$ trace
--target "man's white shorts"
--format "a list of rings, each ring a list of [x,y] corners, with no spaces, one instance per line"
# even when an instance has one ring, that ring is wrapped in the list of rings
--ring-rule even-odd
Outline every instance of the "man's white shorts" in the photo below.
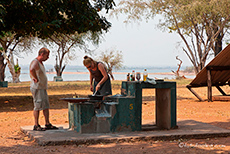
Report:
[[[30,89],[32,93],[34,105],[34,110],[44,110],[49,108],[50,107],[49,105],[49,101],[46,89],[36,89],[30,88]]]

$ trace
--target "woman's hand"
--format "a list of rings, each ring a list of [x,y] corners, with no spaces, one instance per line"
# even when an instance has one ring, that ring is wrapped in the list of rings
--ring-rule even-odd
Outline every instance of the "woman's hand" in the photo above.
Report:
[[[90,91],[94,92],[93,91],[93,87],[94,86],[90,85]]]

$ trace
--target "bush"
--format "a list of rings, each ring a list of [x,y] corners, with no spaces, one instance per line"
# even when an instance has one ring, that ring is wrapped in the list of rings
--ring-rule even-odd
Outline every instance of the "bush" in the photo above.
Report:
[[[16,64],[15,66],[14,64],[15,73],[16,73],[20,72],[21,66],[20,68],[18,64]]]
[[[192,66],[187,66],[184,70],[184,72],[190,73],[194,72],[194,67]]]

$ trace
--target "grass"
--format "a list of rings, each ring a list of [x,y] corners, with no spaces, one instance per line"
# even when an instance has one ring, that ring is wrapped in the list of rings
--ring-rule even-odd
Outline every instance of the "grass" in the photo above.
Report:
[[[170,81],[178,83],[176,84],[179,85],[187,85],[194,79],[184,79],[178,80],[172,79],[174,80],[164,80],[166,81]]]
[[[75,85],[82,86],[89,86],[90,82],[88,81],[69,81],[57,82],[49,81],[48,84],[49,87],[58,86],[77,86]],[[16,83],[10,83],[9,81],[8,86],[9,87],[28,87],[30,86],[30,82],[28,81],[24,82]],[[169,81],[176,82],[178,86],[179,85],[187,85],[193,80],[191,79],[184,79],[180,80],[166,80],[164,81]],[[121,86],[122,81],[120,80],[114,80],[113,82],[112,80],[112,85],[117,86]]]
[[[57,82],[49,81],[48,84],[49,88],[51,85],[51,87],[56,86],[67,86],[72,85],[70,86],[75,85],[89,85],[89,81],[69,81]],[[29,87],[30,85],[30,81],[25,81],[27,82],[13,83],[8,82],[10,83],[8,83],[8,87]]]

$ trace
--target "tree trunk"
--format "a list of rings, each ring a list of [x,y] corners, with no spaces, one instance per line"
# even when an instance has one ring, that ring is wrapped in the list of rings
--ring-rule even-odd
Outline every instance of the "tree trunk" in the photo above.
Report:
[[[62,68],[61,59],[60,61],[57,55],[56,58],[56,64],[54,68],[55,68],[56,74],[58,76],[62,76]],[[59,62],[59,66],[58,64]]]
[[[59,72],[59,76],[62,76],[62,69],[60,68]]]
[[[222,51],[222,37],[220,33],[216,39],[215,44],[215,56],[220,52]]]
[[[59,65],[57,65],[57,57],[56,59],[56,63],[55,67],[54,67],[56,71],[56,75],[58,76],[62,76],[62,74],[66,66],[65,64],[62,68],[62,61],[59,61]]]
[[[58,65],[55,66],[56,75],[58,76],[62,76],[62,73],[65,68],[65,64],[63,67],[61,67]]]
[[[196,76],[199,72],[199,71],[198,67],[194,65],[194,69]]]
[[[60,76],[62,76],[62,74],[66,66],[66,64],[61,68],[60,72]]]
[[[1,82],[4,81],[5,77],[5,70],[6,64],[4,64],[4,58],[2,54],[0,54],[0,80]]]
[[[8,58],[9,57],[5,58],[7,62],[7,65],[9,69],[12,76],[13,83],[18,83],[15,81],[20,79],[17,79],[17,78],[13,64],[12,64]]]
[[[62,74],[60,68],[59,69],[57,73],[57,76],[62,76]]]
[[[4,51],[2,53],[4,57],[2,57],[4,61],[4,59],[5,59],[7,63],[7,65],[9,69],[12,76],[13,83],[18,83],[19,81],[19,79],[20,71],[19,74],[16,74],[15,72],[14,65],[9,59]],[[4,70],[5,72],[5,69]]]
[[[59,65],[55,65],[55,68],[54,66],[56,73],[57,74],[55,75],[60,76],[60,69]]]
[[[15,76],[12,76],[13,80],[13,83],[19,83],[20,81],[19,77],[20,75],[20,71],[18,71],[18,72],[13,75]]]

